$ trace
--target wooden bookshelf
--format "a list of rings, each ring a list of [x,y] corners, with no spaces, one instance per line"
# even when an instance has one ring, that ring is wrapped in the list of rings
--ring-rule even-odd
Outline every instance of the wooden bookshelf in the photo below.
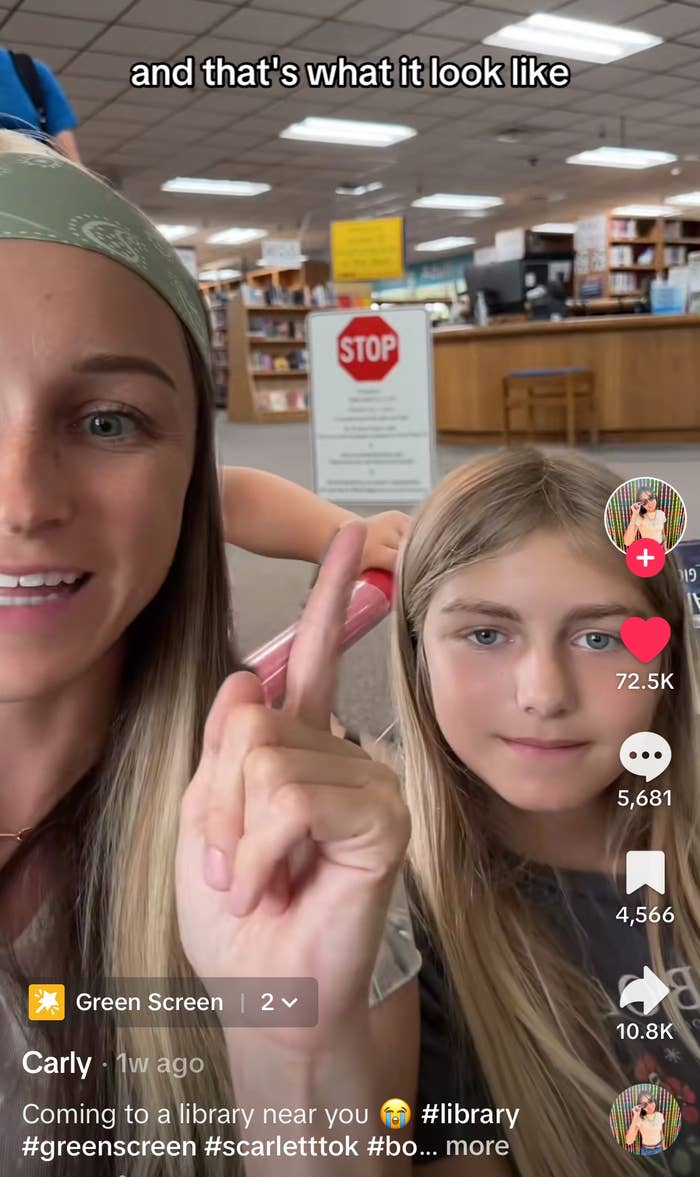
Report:
[[[229,381],[227,406],[229,420],[255,423],[296,422],[308,420],[308,359],[306,353],[305,319],[310,310],[324,309],[312,303],[312,297],[323,289],[326,296],[329,268],[324,262],[308,262],[296,270],[257,270],[247,274],[245,284],[230,298],[228,310],[228,349]]]
[[[606,258],[600,257],[599,268],[588,273],[577,270],[576,281],[576,299],[586,301],[644,297],[641,275],[651,278],[662,275],[669,267],[686,265],[689,253],[696,247],[700,250],[700,218],[683,216],[658,218],[642,217],[625,217],[611,213],[607,219]],[[597,294],[588,299],[582,290],[597,287]]]

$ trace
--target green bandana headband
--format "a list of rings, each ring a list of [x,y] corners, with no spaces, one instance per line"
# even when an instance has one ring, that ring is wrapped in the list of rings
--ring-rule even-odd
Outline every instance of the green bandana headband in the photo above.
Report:
[[[100,253],[122,264],[142,277],[167,301],[189,332],[206,365],[210,363],[208,320],[196,282],[167,241],[139,209],[89,173],[58,156],[58,154],[0,153],[0,238],[43,240],[67,244]]]

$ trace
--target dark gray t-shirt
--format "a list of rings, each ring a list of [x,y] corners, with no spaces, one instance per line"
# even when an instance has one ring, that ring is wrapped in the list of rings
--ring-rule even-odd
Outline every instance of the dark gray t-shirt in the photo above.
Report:
[[[615,918],[622,906],[633,908],[646,902],[643,891],[626,896],[623,878],[616,886],[604,875],[569,871],[554,872],[538,865],[528,872],[523,887],[556,934],[567,957],[600,981],[611,1001],[606,1020],[630,1084],[655,1081],[672,1091],[682,1110],[682,1127],[678,1138],[665,1157],[676,1177],[692,1177],[700,1172],[700,1068],[676,1034],[672,1042],[622,1040],[614,1027],[621,1022],[656,1022],[668,1020],[657,1011],[646,1018],[637,1006],[619,1009],[619,996],[630,980],[643,975],[645,965],[652,967],[643,923],[631,927]],[[475,1107],[492,1108],[493,1101],[474,1052],[454,1049],[458,1036],[449,1012],[448,987],[442,963],[415,919],[415,939],[423,958],[420,976],[421,1004],[421,1054],[418,1107],[431,1103],[460,1103]],[[497,1139],[504,1134],[495,1126],[423,1124],[419,1114],[414,1119],[414,1137],[422,1155],[422,1165],[445,1157],[447,1139]],[[662,978],[677,995],[691,1029],[700,1044],[700,981],[682,961],[668,968]],[[668,905],[663,896],[659,896],[659,909]],[[520,1122],[518,1126],[526,1133],[528,1127]]]

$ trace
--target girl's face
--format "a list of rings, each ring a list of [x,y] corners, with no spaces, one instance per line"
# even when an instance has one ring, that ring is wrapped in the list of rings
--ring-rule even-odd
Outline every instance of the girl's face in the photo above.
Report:
[[[195,391],[183,333],[172,310],[143,280],[119,264],[96,253],[53,243],[2,241],[0,301],[0,574],[75,572],[88,578],[76,588],[17,586],[0,575],[0,702],[34,698],[76,678],[104,658],[162,585],[175,553],[194,453]],[[54,594],[60,599],[37,604],[14,604]]]
[[[594,799],[621,774],[619,747],[631,733],[653,729],[654,691],[619,689],[618,673],[638,671],[641,683],[660,666],[658,659],[644,667],[624,648],[618,635],[625,617],[653,615],[638,582],[612,548],[593,563],[578,552],[556,531],[529,536],[518,547],[459,571],[442,584],[429,605],[424,628],[424,642],[436,718],[445,739],[459,759],[504,800],[522,811],[556,812],[576,808]]]

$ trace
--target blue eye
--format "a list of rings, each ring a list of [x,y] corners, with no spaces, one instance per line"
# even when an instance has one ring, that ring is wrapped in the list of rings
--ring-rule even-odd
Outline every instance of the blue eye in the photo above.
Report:
[[[582,635],[577,639],[575,644],[588,650],[606,652],[620,647],[620,640],[613,635],[594,631]]]
[[[115,411],[101,411],[89,414],[84,420],[96,427],[94,432],[90,429],[90,436],[108,440],[120,440],[130,435],[138,426],[132,414]],[[124,422],[129,427],[124,429]]]
[[[467,636],[470,641],[477,645],[484,647],[494,646],[501,643],[501,639],[505,640],[505,636],[501,632],[494,629],[482,628],[470,632]]]

